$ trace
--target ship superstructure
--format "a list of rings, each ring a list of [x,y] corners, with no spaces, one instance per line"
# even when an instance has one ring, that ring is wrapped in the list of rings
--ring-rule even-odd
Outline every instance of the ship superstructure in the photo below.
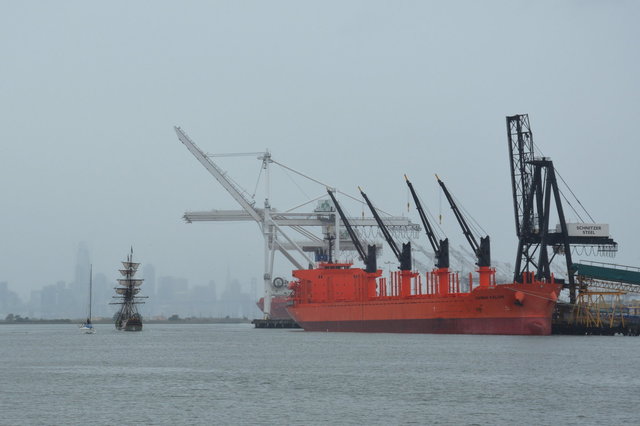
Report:
[[[118,270],[123,278],[118,279],[118,287],[115,287],[116,295],[112,297],[119,300],[110,304],[122,305],[115,316],[115,326],[118,330],[131,331],[141,331],[143,326],[142,322],[142,318],[136,305],[145,303],[141,300],[147,296],[139,296],[143,279],[134,278],[140,264],[133,261],[133,249],[132,249],[126,260],[122,262],[123,268]]]

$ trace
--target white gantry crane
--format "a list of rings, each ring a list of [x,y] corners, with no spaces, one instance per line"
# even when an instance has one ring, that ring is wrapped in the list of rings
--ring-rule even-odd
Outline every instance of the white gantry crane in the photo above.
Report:
[[[210,155],[205,154],[180,127],[175,126],[175,131],[179,139],[193,155],[240,205],[243,210],[214,210],[203,212],[186,212],[184,218],[187,223],[203,221],[253,221],[258,224],[264,239],[264,314],[268,319],[271,311],[271,284],[273,277],[274,254],[277,250],[298,269],[311,268],[315,267],[315,262],[307,254],[319,250],[325,250],[333,240],[332,246],[336,254],[341,250],[348,251],[355,250],[346,233],[340,233],[341,221],[331,205],[324,202],[319,202],[319,207],[309,213],[291,212],[278,212],[270,206],[270,188],[269,169],[272,162],[276,164],[328,188],[329,186],[307,176],[273,160],[269,152],[254,153],[262,162],[262,166],[265,176],[265,188],[266,194],[263,208],[256,207],[256,202],[246,196],[244,191],[235,184],[220,167],[213,162]],[[387,217],[384,222],[390,229],[398,233],[417,235],[420,230],[420,226],[403,217]],[[377,227],[374,218],[349,218],[350,223],[354,226]],[[307,229],[307,227],[322,227],[324,235],[340,236],[328,242]],[[285,231],[284,227],[294,230],[306,238],[301,242],[294,241]],[[291,210],[293,210],[320,199],[319,197]],[[303,259],[299,261],[294,254]]]

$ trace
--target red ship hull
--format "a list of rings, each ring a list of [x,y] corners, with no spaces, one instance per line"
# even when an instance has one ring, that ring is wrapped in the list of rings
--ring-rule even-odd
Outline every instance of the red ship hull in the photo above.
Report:
[[[509,335],[549,335],[551,331],[551,324],[549,319],[532,319],[528,318],[510,319],[485,318],[481,319],[453,319],[438,318],[434,319],[386,320],[338,321],[296,322],[306,331],[358,332],[397,333],[450,334],[486,334]]]
[[[435,291],[431,294],[416,294],[415,288],[402,294],[402,284],[398,285],[398,294],[389,296],[380,291],[380,282],[375,279],[380,273],[368,274],[361,269],[347,268],[343,269],[319,269],[293,272],[299,281],[293,284],[294,293],[287,309],[292,318],[306,331],[367,332],[460,334],[541,335],[551,334],[551,317],[561,285],[553,282],[547,283],[530,279],[522,283],[480,286],[469,292],[451,292]]]

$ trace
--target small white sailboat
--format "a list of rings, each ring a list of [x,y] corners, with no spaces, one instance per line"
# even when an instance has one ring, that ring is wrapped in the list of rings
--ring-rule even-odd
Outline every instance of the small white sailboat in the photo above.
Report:
[[[90,267],[89,294],[89,310],[87,319],[85,323],[81,325],[80,329],[87,334],[93,334],[96,332],[94,327],[91,321],[91,316],[92,294],[92,264]]]

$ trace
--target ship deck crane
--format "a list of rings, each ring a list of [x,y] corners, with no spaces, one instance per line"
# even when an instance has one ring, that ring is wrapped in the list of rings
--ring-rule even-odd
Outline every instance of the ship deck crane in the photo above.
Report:
[[[476,256],[477,260],[478,271],[480,276],[480,286],[487,286],[491,285],[491,280],[495,272],[491,267],[490,244],[490,239],[488,235],[484,237],[480,237],[480,244],[476,239],[463,215],[460,211],[451,194],[442,180],[436,174],[436,178],[445,195],[458,222],[471,248]]]
[[[380,217],[377,211],[365,193],[359,188],[360,193],[365,200],[386,240],[400,264],[399,269],[403,271],[409,271],[412,269],[411,254],[411,246],[410,242],[402,244],[402,250],[399,249],[388,229]]]
[[[441,240],[437,238],[424,210],[421,202],[412,184],[405,174],[405,180],[409,188],[429,241],[435,253],[435,264],[436,268],[435,273],[437,277],[437,294],[444,295],[449,293],[449,288],[450,280],[449,243],[448,238]]]
[[[345,226],[354,245],[361,258],[365,264],[365,271],[369,273],[373,273],[377,271],[376,258],[376,245],[368,245],[368,250],[366,253],[358,237],[332,191],[333,190],[327,189],[328,193],[331,198],[342,221]]]
[[[448,237],[443,240],[438,240],[428,219],[417,194],[412,184],[405,174],[405,179],[413,198],[415,204],[429,241],[434,251],[436,260],[435,266],[438,268],[449,268],[449,246]]]
[[[411,245],[410,241],[402,244],[402,249],[400,250],[391,235],[385,224],[380,217],[377,211],[365,193],[359,188],[360,193],[365,200],[386,240],[399,262],[399,268],[400,296],[409,296],[411,293],[411,286],[412,280],[417,274],[412,271]],[[398,275],[391,275],[393,277]]]

